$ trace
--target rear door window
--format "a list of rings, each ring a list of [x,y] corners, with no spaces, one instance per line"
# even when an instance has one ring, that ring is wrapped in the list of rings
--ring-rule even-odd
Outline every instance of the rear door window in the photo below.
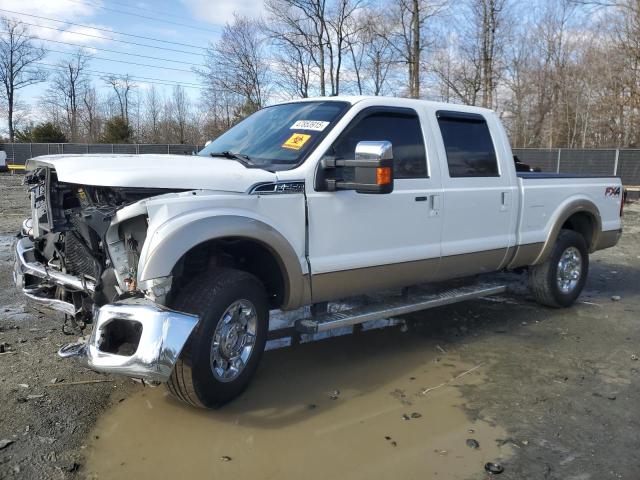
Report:
[[[451,178],[468,177],[498,177],[499,173],[497,159],[492,139],[486,120],[482,115],[457,112],[437,111],[437,117],[445,148],[449,173]]]

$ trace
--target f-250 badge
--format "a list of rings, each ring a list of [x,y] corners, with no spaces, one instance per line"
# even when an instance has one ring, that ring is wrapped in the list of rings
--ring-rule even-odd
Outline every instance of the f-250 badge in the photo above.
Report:
[[[619,197],[621,192],[621,188],[619,186],[613,187],[615,186],[609,186],[611,187],[606,187],[605,192],[605,197]]]

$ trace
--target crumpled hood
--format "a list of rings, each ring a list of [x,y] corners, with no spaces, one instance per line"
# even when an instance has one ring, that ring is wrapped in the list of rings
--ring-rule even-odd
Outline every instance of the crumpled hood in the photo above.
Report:
[[[203,189],[234,192],[244,192],[257,183],[276,181],[277,177],[275,173],[256,168],[247,168],[235,160],[197,156],[154,154],[133,155],[129,154],[85,154],[81,155],[52,155],[33,158],[27,161],[26,166],[27,170],[32,170],[40,166],[47,166],[55,169],[60,182],[99,186],[180,189]]]

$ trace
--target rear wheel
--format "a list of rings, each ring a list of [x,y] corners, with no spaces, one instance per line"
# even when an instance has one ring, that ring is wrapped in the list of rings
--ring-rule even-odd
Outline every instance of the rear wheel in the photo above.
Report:
[[[573,230],[561,230],[551,253],[544,263],[530,267],[529,272],[530,287],[538,303],[552,307],[567,307],[573,304],[580,294],[585,284],[589,265],[589,257],[586,243],[583,236]]]
[[[177,398],[193,406],[212,408],[220,406],[236,397],[245,390],[254,374],[265,347],[268,325],[268,306],[267,295],[261,282],[254,276],[242,271],[222,268],[196,279],[181,289],[172,305],[175,310],[196,314],[200,317],[200,321],[192,333],[175,366],[167,385],[169,392]]]

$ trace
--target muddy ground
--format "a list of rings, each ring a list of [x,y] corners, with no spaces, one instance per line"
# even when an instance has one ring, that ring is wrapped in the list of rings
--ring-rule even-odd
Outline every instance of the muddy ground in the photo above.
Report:
[[[552,310],[535,305],[523,287],[523,275],[496,275],[491,279],[508,281],[512,288],[508,294],[412,315],[408,331],[393,327],[267,352],[253,384],[239,400],[216,412],[189,410],[166,396],[162,388],[148,388],[120,378],[89,372],[54,355],[59,346],[75,338],[61,333],[62,317],[37,311],[13,291],[11,279],[11,241],[28,209],[19,176],[0,175],[0,345],[0,441],[0,461],[0,478],[165,478],[169,476],[200,478],[394,478],[484,479],[484,463],[495,460],[505,468],[499,479],[640,479],[640,295],[640,206],[626,207],[625,234],[619,247],[593,255],[587,287],[578,304],[567,310]],[[466,445],[469,438],[479,442],[479,450]],[[75,384],[87,380],[103,380],[99,383]]]

